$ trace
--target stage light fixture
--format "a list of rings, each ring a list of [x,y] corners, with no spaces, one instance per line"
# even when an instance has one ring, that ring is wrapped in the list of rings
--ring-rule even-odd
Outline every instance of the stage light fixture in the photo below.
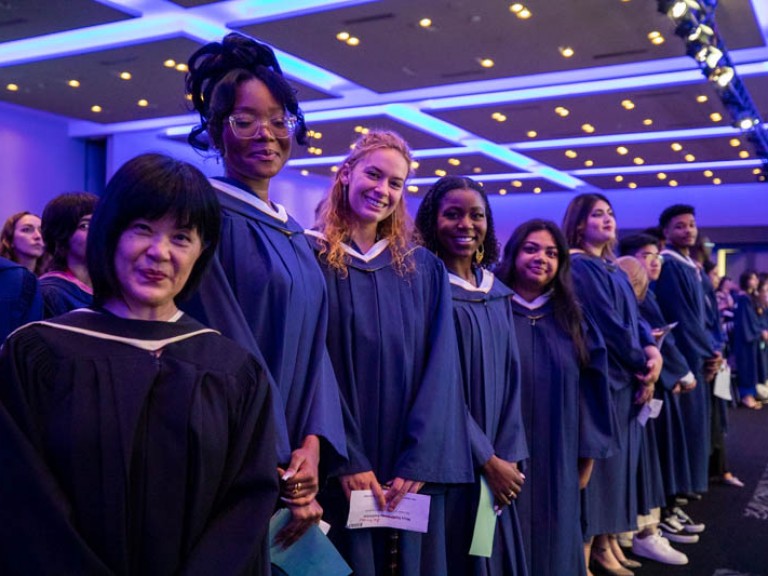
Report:
[[[724,88],[728,86],[733,79],[735,73],[733,68],[729,66],[718,66],[709,74],[708,79],[718,85],[719,87]]]

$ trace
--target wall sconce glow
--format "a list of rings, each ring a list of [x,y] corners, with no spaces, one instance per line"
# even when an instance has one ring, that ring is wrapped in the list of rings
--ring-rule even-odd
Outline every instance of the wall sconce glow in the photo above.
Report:
[[[174,68],[176,65],[176,61],[172,59],[168,59],[163,62],[163,65],[168,68]]]
[[[488,58],[478,58],[478,61],[481,66],[485,68],[492,68],[495,64],[495,63],[492,59]]]
[[[558,48],[558,49],[560,53],[564,58],[568,58],[572,57],[575,53],[574,49],[571,47],[564,47],[562,46]]]
[[[119,77],[123,80],[130,80],[132,77],[131,73],[126,71],[119,73]]]
[[[103,110],[101,106],[97,105],[93,105],[90,110],[94,113],[99,113]]]
[[[17,84],[13,83],[10,83],[6,85],[6,89],[11,92],[15,92],[19,90],[19,86]]]
[[[73,88],[77,88],[80,87],[80,83],[78,80],[74,79],[68,81],[68,85]]]
[[[141,107],[148,107],[149,105],[149,104],[148,100],[144,99],[140,99],[137,103],[138,106]]]

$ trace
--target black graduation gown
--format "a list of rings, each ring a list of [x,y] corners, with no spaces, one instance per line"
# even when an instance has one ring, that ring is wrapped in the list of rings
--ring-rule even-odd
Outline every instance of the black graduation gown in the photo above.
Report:
[[[607,375],[607,352],[601,336],[594,326],[585,320],[584,333],[589,359],[585,366],[581,366],[572,339],[559,325],[553,313],[553,305],[547,296],[530,303],[516,297],[511,302],[521,359],[523,420],[530,447],[530,459],[524,463],[526,482],[517,502],[522,525],[530,574],[537,576],[552,576],[585,574],[580,517],[580,497],[578,467],[579,458],[603,459],[618,449],[615,434],[616,422]]]
[[[0,524],[0,573],[7,575],[86,575],[269,574],[267,533],[278,490],[273,422],[267,379],[253,358],[238,346],[185,316],[176,322],[154,322],[123,319],[101,311],[79,310],[46,322],[32,324],[16,332],[5,344],[0,359],[0,505],[4,520]]]

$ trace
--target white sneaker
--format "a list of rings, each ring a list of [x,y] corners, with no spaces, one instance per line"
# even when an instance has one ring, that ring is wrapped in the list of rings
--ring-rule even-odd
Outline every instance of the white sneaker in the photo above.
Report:
[[[673,507],[672,512],[682,526],[684,532],[688,533],[697,534],[703,532],[705,529],[705,523],[697,523],[685,512],[679,507]]]
[[[688,564],[688,557],[683,553],[672,548],[668,540],[662,536],[659,530],[655,534],[642,538],[635,535],[632,544],[632,551],[635,555],[662,563],[674,565],[684,565]]]
[[[686,533],[682,528],[682,525],[673,517],[668,517],[659,523],[659,527],[661,530],[663,536],[670,541],[680,543],[693,544],[699,542],[699,535]]]
[[[764,402],[768,401],[768,385],[764,384],[756,384],[756,398],[761,401]]]

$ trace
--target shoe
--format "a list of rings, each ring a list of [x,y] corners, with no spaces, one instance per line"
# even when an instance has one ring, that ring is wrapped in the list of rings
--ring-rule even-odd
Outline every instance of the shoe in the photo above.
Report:
[[[635,535],[633,539],[632,551],[635,555],[665,564],[676,565],[684,565],[688,564],[688,557],[683,553],[672,548],[668,540],[662,536],[661,532],[657,530],[656,534],[641,538]]]
[[[702,494],[693,492],[691,492],[683,494],[684,498],[685,498],[690,501],[701,501],[703,498]]]
[[[679,506],[683,506],[688,504],[689,503],[688,499],[684,497],[681,495],[676,495],[674,499],[676,505]]]
[[[624,558],[626,559],[619,559],[619,563],[625,568],[630,569],[637,569],[642,567],[642,563],[632,559]]]
[[[764,384],[756,384],[756,399],[762,402],[768,401],[768,385]]]
[[[589,565],[589,569],[593,574],[595,576],[634,576],[634,572],[623,567],[613,568],[609,568],[601,563],[593,557],[590,561]]]
[[[621,533],[617,535],[617,541],[619,545],[623,548],[631,548],[632,544],[632,535],[631,531],[626,533]]]
[[[763,408],[762,403],[756,400],[755,397],[750,395],[751,396],[744,396],[741,400],[741,404],[745,407],[754,410],[759,410]]]
[[[673,542],[691,544],[699,542],[699,534],[691,534],[684,532],[681,523],[674,517],[668,517],[658,524],[663,536],[663,537]],[[680,526],[679,529],[674,526]]]
[[[680,507],[675,507],[672,511],[683,528],[684,532],[692,534],[697,534],[703,532],[706,527],[704,523],[697,523],[685,512]]]
[[[744,487],[744,483],[738,478],[732,474],[726,473],[720,480],[722,483],[728,485],[741,488]]]
[[[664,520],[660,523],[665,526],[665,530],[673,532],[683,532],[685,528],[673,511],[670,511],[670,514],[664,518]]]

